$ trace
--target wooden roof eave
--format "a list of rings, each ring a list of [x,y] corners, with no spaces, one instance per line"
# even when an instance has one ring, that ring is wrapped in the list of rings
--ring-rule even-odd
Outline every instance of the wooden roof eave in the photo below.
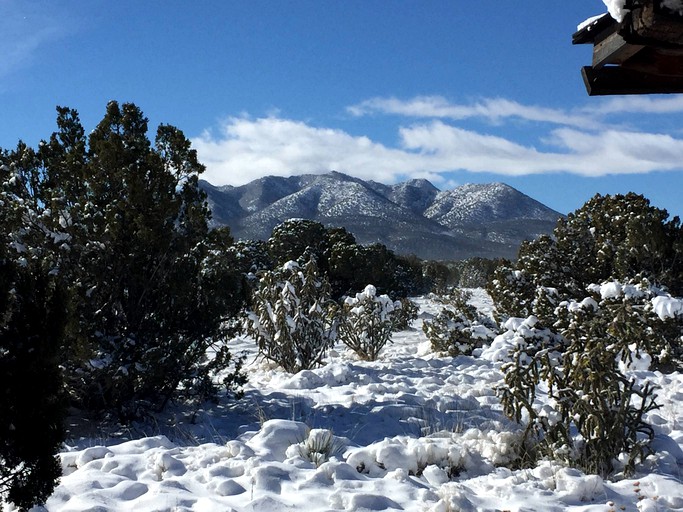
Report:
[[[574,44],[594,44],[592,65],[583,68],[582,73],[589,95],[676,93],[683,93],[683,17],[662,12],[658,3],[654,2],[634,8],[620,24],[607,13],[575,33],[572,39]]]

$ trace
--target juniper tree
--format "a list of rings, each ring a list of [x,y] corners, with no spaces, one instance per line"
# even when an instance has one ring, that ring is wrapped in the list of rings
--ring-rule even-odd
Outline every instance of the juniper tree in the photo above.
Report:
[[[204,194],[198,187],[198,176],[204,169],[183,133],[173,126],[160,125],[153,143],[148,137],[148,121],[136,105],[109,102],[102,122],[86,137],[76,111],[58,107],[57,131],[35,151],[14,152],[10,157],[12,166],[21,169],[32,192],[44,237],[37,245],[54,261],[59,279],[68,287],[70,321],[68,327],[69,350],[63,351],[72,401],[80,407],[127,416],[163,407],[169,398],[177,395],[181,381],[184,395],[210,390],[209,374],[232,363],[224,343],[223,320],[236,314],[241,302],[239,273],[226,260],[217,264],[233,240],[225,233],[209,231],[210,214]],[[208,362],[204,356],[209,346],[215,346],[217,357]]]
[[[0,412],[0,501],[7,501],[25,509],[48,498],[62,472],[56,455],[65,437],[64,421],[67,409],[62,374],[59,365],[64,343],[66,304],[64,290],[56,274],[55,262],[46,246],[51,234],[38,208],[39,176],[35,172],[35,153],[20,142],[16,151],[0,153]]]
[[[523,316],[529,312],[537,286],[554,287],[562,297],[573,297],[584,293],[589,284],[602,282],[610,279],[627,280],[642,277],[679,295],[683,292],[683,231],[678,216],[670,219],[667,211],[651,206],[648,200],[640,195],[629,193],[625,195],[603,196],[597,195],[576,211],[559,220],[552,237],[544,236],[534,241],[524,243],[520,249],[518,260],[514,266],[497,270],[488,288],[493,298],[499,305],[499,313],[510,316]]]

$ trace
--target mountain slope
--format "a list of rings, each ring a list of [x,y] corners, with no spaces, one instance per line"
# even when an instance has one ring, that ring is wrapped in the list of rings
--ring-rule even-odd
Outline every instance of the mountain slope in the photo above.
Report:
[[[267,239],[274,227],[289,218],[306,218],[331,226],[342,226],[352,232],[360,243],[382,243],[399,254],[414,254],[425,259],[461,259],[474,256],[515,258],[520,241],[551,232],[560,214],[505,184],[466,185],[447,191],[440,191],[427,180],[412,180],[391,186],[355,178],[336,172],[322,175],[305,175],[289,177],[265,177],[239,187],[216,187],[201,181],[201,186],[207,193],[215,224],[229,226],[236,238]]]

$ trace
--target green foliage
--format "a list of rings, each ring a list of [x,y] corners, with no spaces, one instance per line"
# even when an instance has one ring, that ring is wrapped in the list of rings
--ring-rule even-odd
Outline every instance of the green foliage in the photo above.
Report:
[[[0,313],[0,408],[3,412],[0,421],[0,497],[20,507],[28,508],[37,503],[43,503],[51,494],[61,473],[61,467],[56,456],[65,437],[64,424],[66,413],[66,403],[63,391],[63,379],[58,364],[64,329],[64,297],[52,278],[36,269],[15,269],[16,273],[11,290],[3,289],[5,306]],[[0,270],[6,276],[11,270],[0,264]]]
[[[65,437],[64,422],[67,406],[63,389],[63,376],[59,366],[59,357],[64,344],[66,306],[64,290],[55,276],[55,268],[46,251],[32,245],[50,234],[41,223],[33,187],[11,161],[18,155],[0,154],[0,412],[0,502],[10,502],[23,509],[45,501],[51,494],[61,473],[61,467],[56,456]],[[19,154],[34,154],[20,145]]]
[[[625,195],[605,196],[596,195],[581,208],[558,222],[554,239],[546,236],[522,245],[516,265],[498,267],[488,287],[500,318],[535,315],[544,320],[552,313],[553,305],[583,295],[591,284],[616,280],[626,283],[644,279],[658,287],[663,287],[675,294],[683,291],[683,230],[677,217],[669,221],[667,211],[650,206],[649,201],[641,196],[630,193]],[[681,352],[680,338],[671,334],[670,329],[657,324],[651,315],[649,325],[668,339],[671,353]],[[656,365],[665,361],[655,358]],[[548,290],[553,290],[551,298],[548,294]]]
[[[411,300],[407,298],[403,298],[394,303],[393,322],[393,330],[396,332],[408,329],[413,322],[418,318],[419,306]]]
[[[290,262],[280,269],[265,272],[261,278],[252,298],[252,309],[247,315],[246,332],[254,338],[263,357],[276,363],[284,368],[287,372],[294,373],[321,365],[325,352],[333,345],[336,334],[333,319],[333,302],[330,297],[329,285],[324,277],[320,277],[315,260],[310,260],[303,269],[294,262]]]
[[[314,221],[301,219],[290,219],[275,227],[267,244],[270,255],[275,265],[282,265],[291,260],[303,265],[312,258],[316,260],[320,272],[326,276],[330,284],[333,297],[337,299],[363,290],[367,283],[372,282],[381,292],[397,298],[426,292],[425,280],[422,275],[421,261],[414,257],[398,256],[381,244],[374,244],[367,246],[357,244],[353,235],[343,228],[326,228],[321,224]]]
[[[87,340],[85,346],[90,352],[87,361],[74,361],[79,381],[71,382],[82,406],[97,410],[115,410],[125,417],[136,416],[150,409],[160,409],[175,395],[181,382],[186,395],[204,395],[212,374],[231,360],[222,344],[226,334],[222,329],[223,321],[238,309],[240,280],[237,272],[226,265],[216,265],[217,255],[224,253],[232,241],[227,233],[208,233],[209,212],[204,195],[198,187],[198,176],[204,169],[181,131],[168,125],[159,126],[153,147],[147,136],[147,120],[135,105],[110,102],[105,117],[90,135],[84,170],[87,187],[76,201],[78,209],[68,211],[75,224],[86,230],[86,236],[76,236],[80,244],[76,249],[77,265],[69,268],[77,298],[78,338]],[[219,356],[211,362],[205,360],[208,347],[215,347]]]
[[[607,476],[614,470],[614,461],[624,453],[624,472],[633,472],[636,463],[649,454],[649,444],[654,436],[653,430],[644,420],[645,414],[657,407],[652,387],[648,384],[641,387],[632,379],[627,378],[619,369],[619,361],[631,358],[634,351],[629,341],[610,332],[614,327],[613,310],[608,307],[603,308],[590,298],[579,303],[566,302],[557,308],[556,332],[537,326],[518,331],[520,338],[511,362],[504,366],[506,384],[500,391],[505,413],[511,418],[526,423],[525,440],[535,458],[546,457],[557,458],[591,473]],[[547,405],[541,405],[536,399],[540,388],[547,390]]]
[[[314,221],[303,219],[291,219],[285,221],[274,228],[268,241],[268,245],[271,256],[276,266],[281,266],[290,261],[307,261],[312,257],[318,259],[325,249],[326,231],[323,225]]]
[[[394,313],[401,303],[396,304],[386,295],[377,295],[377,289],[372,285],[367,285],[363,292],[359,293],[354,297],[346,297],[339,317],[338,332],[339,338],[345,345],[351,349],[363,360],[372,361],[376,360],[381,349],[391,340],[394,324]]]
[[[273,269],[274,264],[270,256],[267,242],[260,240],[239,240],[234,242],[228,250],[233,253],[236,261],[238,270],[244,275],[254,277],[259,272]]]
[[[525,316],[529,311],[537,286],[556,288],[560,296],[568,298],[582,294],[590,283],[599,283],[612,279],[623,281],[638,278],[645,278],[655,285],[667,287],[673,294],[683,294],[683,229],[678,218],[668,219],[667,211],[651,206],[643,196],[631,193],[624,195],[604,196],[596,195],[582,207],[558,222],[553,238],[545,236],[522,245],[516,266],[497,270],[488,290],[499,306],[499,313],[510,316]]]
[[[289,454],[294,453],[318,467],[336,457],[342,455],[345,445],[342,439],[335,436],[332,431],[325,429],[310,429],[305,440],[295,445],[291,445],[287,452]]]
[[[450,285],[466,288],[486,287],[496,269],[500,266],[509,263],[505,260],[497,259],[491,259],[476,257],[449,263],[448,266],[451,274]]]
[[[20,144],[17,150],[5,156],[16,177],[12,186],[21,190],[35,213],[21,221],[35,223],[39,235],[26,242],[26,254],[40,254],[53,263],[56,275],[68,290],[68,349],[62,352],[72,402],[78,407],[130,417],[163,407],[182,388],[184,396],[208,397],[212,375],[236,363],[225,349],[225,320],[237,313],[242,301],[241,278],[234,260],[225,255],[232,240],[226,231],[209,232],[208,223],[210,213],[203,193],[198,186],[198,176],[204,169],[183,133],[172,126],[160,125],[153,143],[147,136],[147,120],[136,105],[109,102],[104,118],[87,137],[74,110],[58,107],[57,131],[35,151]],[[210,346],[218,356],[209,361],[205,355]]]
[[[424,261],[422,264],[422,268],[423,276],[430,291],[436,294],[442,295],[446,293],[453,281],[451,270],[446,264],[436,261]]]
[[[669,220],[667,212],[651,206],[645,197],[630,193],[625,195],[605,196],[596,195],[581,208],[558,222],[553,238],[545,236],[522,245],[516,265],[499,267],[488,288],[500,317],[527,317],[537,325],[517,330],[513,361],[505,367],[507,384],[502,390],[503,407],[509,416],[527,424],[526,436],[537,457],[556,457],[591,472],[607,475],[614,469],[613,462],[618,457],[623,457],[625,471],[632,471],[636,463],[647,455],[653,431],[644,421],[645,413],[657,407],[650,384],[640,387],[628,377],[627,366],[651,364],[660,369],[671,369],[681,365],[683,319],[671,315],[660,318],[653,305],[664,288],[679,294],[682,288],[683,231],[678,218]],[[536,399],[540,389],[547,390],[547,405],[541,407]]]
[[[493,339],[495,333],[491,329],[493,325],[489,320],[481,317],[474,306],[467,303],[472,294],[463,290],[455,289],[448,295],[441,298],[444,307],[432,320],[423,322],[423,330],[430,341],[433,351],[451,356],[466,355],[471,355],[476,348],[481,348],[484,342]]]

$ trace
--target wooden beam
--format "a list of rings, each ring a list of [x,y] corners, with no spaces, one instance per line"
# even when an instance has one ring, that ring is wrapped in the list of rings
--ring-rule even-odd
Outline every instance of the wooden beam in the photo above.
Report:
[[[631,20],[631,26],[635,34],[641,38],[651,41],[647,44],[666,46],[676,46],[683,45],[683,17],[677,14],[665,11],[662,7],[659,6],[659,2],[651,2],[637,8],[632,11]]]
[[[645,45],[632,44],[628,43],[619,33],[615,31],[603,40],[595,44],[593,52],[593,56],[592,67],[597,69],[607,64],[622,64],[643,49]]]
[[[679,77],[683,76],[683,50],[662,50],[649,47],[646,47],[633,57],[622,63],[624,69],[650,74],[674,77]]]
[[[590,96],[609,95],[656,94],[683,93],[683,77],[677,77],[656,75],[630,70],[615,66],[605,66],[598,69],[588,66],[582,68],[582,74],[587,91]]]
[[[595,20],[590,24],[585,26],[573,34],[572,39],[572,44],[593,44],[596,40],[603,32],[616,24],[616,21],[612,18],[610,14],[606,13]]]

